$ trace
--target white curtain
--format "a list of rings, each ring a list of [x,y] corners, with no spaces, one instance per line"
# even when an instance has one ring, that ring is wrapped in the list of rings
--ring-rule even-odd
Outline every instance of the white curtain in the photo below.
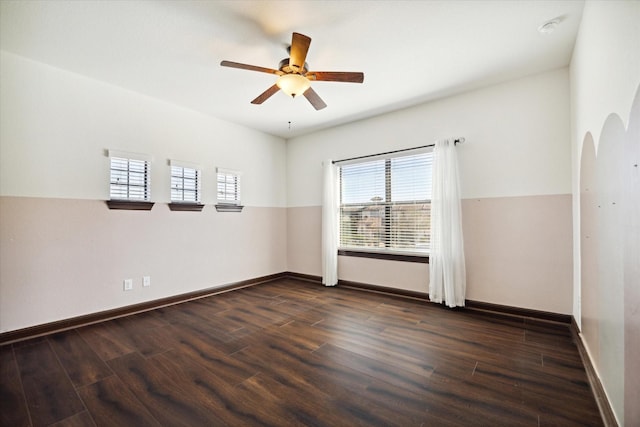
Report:
[[[326,286],[333,286],[337,284],[338,280],[337,251],[338,247],[338,221],[339,215],[338,204],[338,181],[337,168],[331,160],[326,160],[323,164],[323,194],[322,217],[322,283]]]
[[[442,140],[435,143],[432,173],[431,230],[431,248],[429,264],[430,281],[429,286],[429,296],[431,301],[445,304],[450,307],[461,306],[465,305],[466,277],[461,215],[460,192],[457,157],[455,143],[448,140]]]

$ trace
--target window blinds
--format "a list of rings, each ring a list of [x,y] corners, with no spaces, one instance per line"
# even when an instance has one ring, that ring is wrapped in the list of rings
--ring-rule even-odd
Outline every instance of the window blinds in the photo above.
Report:
[[[150,184],[148,176],[148,161],[115,157],[111,157],[110,162],[110,198],[113,200],[124,200],[147,201],[150,199]]]
[[[240,176],[238,172],[231,171],[218,168],[217,173],[217,200],[221,203],[240,205]]]
[[[422,153],[374,159],[339,166],[340,188],[340,248],[345,249],[384,251],[424,254],[428,253],[430,238],[430,214],[432,151]]]
[[[171,165],[171,198],[172,202],[194,203],[200,203],[201,171],[193,168]]]

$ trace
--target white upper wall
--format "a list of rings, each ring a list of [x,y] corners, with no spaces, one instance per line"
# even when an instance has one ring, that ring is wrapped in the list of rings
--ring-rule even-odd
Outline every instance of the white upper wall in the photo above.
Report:
[[[108,159],[103,152],[107,148],[153,155],[151,195],[155,202],[169,202],[169,158],[203,165],[203,203],[215,203],[214,171],[217,166],[243,171],[243,203],[254,206],[318,206],[321,198],[321,163],[324,158],[337,159],[429,144],[439,138],[463,136],[468,140],[460,149],[462,190],[464,198],[556,194],[570,193],[570,173],[569,86],[567,69],[561,69],[493,86],[293,139],[285,144],[283,140],[111,85],[58,69],[3,51],[0,56],[1,115],[0,120],[0,195],[89,199],[108,199]]]
[[[584,11],[570,67],[571,94],[572,152],[573,230],[574,242],[574,303],[573,314],[580,326],[581,320],[581,281],[580,232],[581,222],[580,213],[579,186],[582,145],[586,135],[590,133],[597,151],[604,123],[610,114],[617,114],[627,127],[634,96],[640,84],[640,1],[588,1],[585,5]]]
[[[600,133],[609,114],[616,112],[627,126],[634,96],[640,80],[640,1],[590,1],[586,2],[582,20],[571,63],[571,86],[574,139],[576,152],[580,153],[585,134],[591,131],[597,152]],[[579,169],[579,158],[575,166]]]
[[[242,203],[251,206],[285,207],[286,203],[286,144],[284,140],[143,95],[59,69],[6,52],[0,52],[0,112],[0,195],[81,199],[109,199],[109,161],[105,154],[106,148],[152,155],[151,201],[169,202],[169,159],[198,163],[203,167],[203,203],[216,203],[215,168],[220,167],[242,171]]]
[[[439,138],[466,137],[466,142],[459,150],[462,192],[464,198],[567,194],[571,193],[571,155],[570,132],[569,81],[568,69],[564,68],[485,88],[289,140],[287,144],[287,203],[289,207],[321,205],[321,162],[326,159],[334,160],[430,144]]]

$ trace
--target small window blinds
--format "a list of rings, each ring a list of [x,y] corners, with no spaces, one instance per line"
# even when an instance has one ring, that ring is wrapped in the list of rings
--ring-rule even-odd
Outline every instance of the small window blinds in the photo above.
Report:
[[[142,160],[111,156],[110,159],[110,199],[116,200],[150,201],[150,194],[149,163],[147,160]]]
[[[240,173],[238,172],[217,168],[217,199],[218,203],[240,205]]]
[[[201,195],[201,171],[195,168],[171,164],[171,201],[175,203],[200,203]]]

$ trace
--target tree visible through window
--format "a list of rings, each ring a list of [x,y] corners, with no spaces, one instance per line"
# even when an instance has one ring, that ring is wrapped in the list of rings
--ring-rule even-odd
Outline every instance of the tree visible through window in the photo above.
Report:
[[[347,164],[339,166],[340,184],[340,249],[368,250],[424,254],[428,253],[430,238],[430,212],[432,152],[378,159],[352,164]]]

